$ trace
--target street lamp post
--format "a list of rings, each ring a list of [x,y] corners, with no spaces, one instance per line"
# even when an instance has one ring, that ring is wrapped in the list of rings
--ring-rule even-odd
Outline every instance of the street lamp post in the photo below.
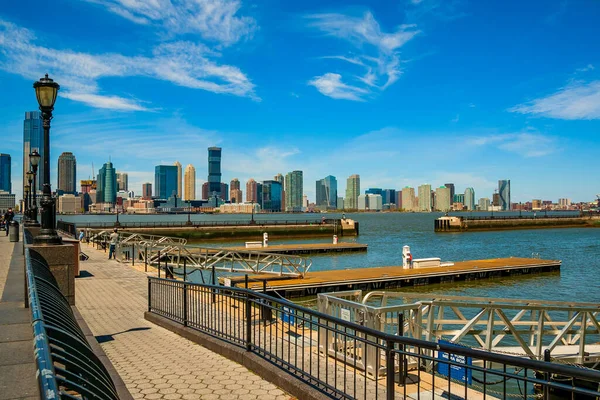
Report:
[[[519,218],[522,218],[522,202],[519,202]]]
[[[24,204],[23,217],[25,223],[29,220],[30,208],[30,188],[31,188],[30,184],[28,184],[24,186]]]
[[[187,215],[187,220],[186,224],[187,226],[191,226],[192,224],[190,217],[191,209],[191,200],[188,200]]]
[[[40,110],[42,114],[44,137],[44,166],[43,189],[42,199],[40,203],[42,211],[42,218],[41,229],[38,235],[34,238],[34,243],[47,245],[62,244],[62,240],[56,231],[56,204],[51,192],[50,177],[50,134],[50,123],[58,91],[60,86],[46,75],[42,78],[33,84]]]
[[[29,188],[28,194],[27,211],[28,209],[27,216],[27,222],[31,221],[32,217],[32,196],[34,188],[32,185],[33,177],[33,173],[31,170],[26,173],[26,175]]]
[[[33,184],[31,187],[32,202],[31,213],[31,220],[28,226],[39,226],[39,222],[37,220],[38,215],[37,198],[37,172],[39,163],[41,156],[36,148],[29,156],[33,172]]]

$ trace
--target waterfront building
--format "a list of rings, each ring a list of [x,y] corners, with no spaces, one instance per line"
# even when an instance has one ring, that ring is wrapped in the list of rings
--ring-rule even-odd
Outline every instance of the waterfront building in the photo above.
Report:
[[[97,178],[97,186],[96,203],[103,203],[114,204],[116,201],[117,188],[116,175],[116,171],[113,165],[111,161],[105,163],[98,173]]]
[[[302,207],[306,209],[307,208],[309,207],[309,202],[308,197],[305,193],[302,198]]]
[[[229,201],[229,185],[226,183],[221,182],[220,185],[220,194],[221,192],[220,199],[221,199],[226,202]]]
[[[58,212],[61,214],[72,214],[81,213],[83,209],[83,203],[82,201],[83,197],[77,196],[73,194],[65,194],[58,197]]]
[[[39,161],[37,173],[37,181],[38,191],[41,191],[43,187],[43,179],[41,179],[44,175],[44,162],[45,158],[44,149],[44,138],[42,121],[40,111],[31,111],[25,113],[23,136],[23,178],[31,168],[29,154],[36,148],[41,157]]]
[[[155,167],[155,180],[154,184],[155,196],[160,199],[167,199],[177,194],[177,167],[174,165],[159,165]]]
[[[221,204],[219,207],[219,211],[226,214],[229,213],[245,213],[249,214],[253,212],[256,213],[260,212],[261,209],[259,204],[255,202],[256,203],[241,203]]]
[[[417,205],[415,202],[415,189],[407,186],[406,187],[402,189],[402,208],[406,211],[416,211]]]
[[[345,197],[345,209],[358,209],[358,203],[357,205],[358,197],[360,194],[360,177],[357,173],[347,178],[347,181]]]
[[[358,196],[357,201],[357,209],[360,210],[367,210],[368,205],[367,200],[367,195],[363,194],[362,194]]]
[[[394,189],[384,189],[382,192],[382,200],[384,205],[397,205],[396,200],[396,190]]]
[[[429,184],[423,184],[418,187],[418,210],[422,212],[431,212],[432,208],[431,185]]]
[[[283,189],[281,183],[273,180],[262,181],[261,201],[260,203],[263,210],[269,212],[278,212],[282,211],[281,206],[281,202]]]
[[[142,185],[142,199],[146,200],[150,200],[152,197],[152,183],[148,182]]]
[[[316,206],[323,209],[335,209],[337,206],[337,181],[335,177],[330,175],[320,180],[316,181]]]
[[[258,198],[257,193],[257,182],[252,178],[251,178],[247,181],[246,186],[246,202],[254,203],[257,202]]]
[[[559,198],[558,201],[558,205],[561,209],[565,209],[571,206],[571,199],[565,198]]]
[[[0,190],[0,213],[3,214],[9,209],[7,208],[14,208],[16,203],[15,194],[9,193],[10,192]]]
[[[280,183],[282,183],[281,184],[283,188],[284,182],[284,176],[280,173],[278,173],[278,174],[274,176],[274,180]]]
[[[202,200],[208,200],[209,196],[209,184],[208,182],[204,182],[202,185],[201,191],[202,193]]]
[[[467,210],[471,211],[475,210],[475,192],[473,188],[469,187],[465,189],[464,197],[464,201],[463,203]]]
[[[341,210],[344,209],[344,198],[339,196],[338,195],[337,201],[336,208]]]
[[[379,188],[370,188],[366,190],[365,189],[365,194],[375,194],[382,195],[383,193],[383,189]]]
[[[397,209],[401,210],[403,208],[402,199],[402,190],[397,190],[396,193],[396,203]]]
[[[208,147],[208,191],[209,197],[214,196],[222,198],[223,196],[221,192],[221,159],[222,149],[219,147]]]
[[[500,204],[500,195],[498,193],[494,193],[492,199],[492,206],[497,207],[499,208]]]
[[[451,204],[455,203],[459,203],[464,204],[465,200],[465,195],[461,193],[457,193],[455,194],[454,195]]]
[[[8,193],[12,193],[12,186],[11,165],[11,156],[8,154],[0,153],[0,190]]]
[[[499,206],[502,211],[509,211],[510,209],[511,201],[510,180],[499,180],[498,183]]]
[[[58,177],[57,191],[67,194],[76,194],[76,159],[72,152],[63,152],[58,159],[58,167],[57,171]]]
[[[454,200],[455,192],[455,185],[452,183],[448,183],[444,184],[445,187],[450,189],[450,198],[451,204]]]
[[[490,208],[490,199],[488,198],[480,198],[478,202],[478,207],[480,211],[488,211]]]
[[[186,167],[184,177],[184,201],[196,200],[196,171],[192,164],[188,164]]]
[[[436,189],[436,202],[435,206],[437,211],[447,212],[451,209],[451,205],[450,196],[451,192],[450,189],[445,186],[442,186]]]
[[[177,167],[177,197],[179,198],[183,198],[182,181],[182,166],[180,162],[176,161],[173,165]],[[195,196],[195,189],[194,191],[194,198]],[[194,185],[194,190],[195,188],[195,183]]]
[[[82,180],[80,181],[81,193],[88,193],[92,190],[96,190],[97,188],[97,182],[98,181],[89,179],[87,180]]]
[[[537,211],[542,210],[542,200],[540,199],[533,199],[532,202],[532,209],[533,211]]]
[[[286,211],[298,212],[302,210],[303,206],[302,202],[303,188],[303,171],[296,170],[286,174],[285,179],[285,185],[286,197],[285,201],[286,207]]]
[[[123,172],[117,172],[116,177],[117,175],[117,187],[119,191],[127,191],[129,190],[128,185],[128,174]]]
[[[372,211],[380,211],[383,209],[382,196],[379,194],[368,194],[367,197],[368,209]]]
[[[230,185],[230,197],[231,203],[241,203],[243,202],[243,198],[241,189],[240,182],[237,178],[235,178],[231,180]]]

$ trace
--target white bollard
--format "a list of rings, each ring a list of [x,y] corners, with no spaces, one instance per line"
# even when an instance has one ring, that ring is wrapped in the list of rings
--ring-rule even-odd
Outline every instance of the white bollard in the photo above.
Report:
[[[338,244],[338,237],[337,235],[333,235],[333,244],[336,245]]]
[[[264,232],[266,233],[263,233],[263,247],[268,247],[268,233]]]
[[[407,269],[411,268],[412,255],[411,255],[409,246],[403,246],[402,254],[403,264],[403,269]]]

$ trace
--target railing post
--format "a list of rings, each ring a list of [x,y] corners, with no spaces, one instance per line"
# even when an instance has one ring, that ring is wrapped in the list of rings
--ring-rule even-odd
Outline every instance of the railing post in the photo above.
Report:
[[[188,259],[184,258],[183,263],[183,278],[184,282],[188,279],[186,279],[187,277],[187,273],[186,262],[187,260]]]
[[[394,400],[395,396],[395,374],[394,349],[394,343],[390,340],[386,340],[387,344],[386,351],[386,400]]]
[[[183,285],[183,322],[184,326],[188,327],[188,305],[187,286],[188,286],[186,282],[184,280]]]
[[[158,252],[158,259],[157,263],[158,273],[158,278],[160,278],[160,271],[161,267],[160,262],[161,261],[160,256],[160,249]]]
[[[135,249],[135,243],[132,243],[132,265],[135,265],[135,260],[136,256]]]
[[[216,284],[216,276],[215,267],[213,264],[212,269],[212,285],[215,286]],[[216,291],[213,287],[212,292],[212,303],[215,303],[216,301]]]
[[[245,274],[245,289],[248,289],[249,283],[249,281],[248,274]]]
[[[144,258],[145,272],[147,272],[147,257],[148,253],[147,250],[147,246],[146,244],[144,254]]]
[[[550,381],[550,374],[546,372],[545,374],[544,372],[544,379],[546,380],[546,384],[544,385],[543,392],[543,399],[545,400],[549,400],[550,398],[550,387],[549,389],[548,384]],[[544,361],[547,362],[551,362],[551,352],[549,349],[545,349],[544,352]],[[584,339],[579,339],[582,340]]]
[[[151,280],[149,276],[148,279],[148,292],[147,296],[148,300],[148,312],[151,312],[151,305],[152,307],[151,300]]]
[[[250,294],[247,290],[245,293],[246,298],[245,301],[246,327],[246,351],[251,351],[252,345],[252,307],[250,299]]]
[[[399,348],[400,352],[399,369],[399,383],[405,385],[405,375],[407,370],[405,367],[405,345],[400,343]],[[402,310],[398,315],[398,336],[402,338],[404,331],[404,313]]]

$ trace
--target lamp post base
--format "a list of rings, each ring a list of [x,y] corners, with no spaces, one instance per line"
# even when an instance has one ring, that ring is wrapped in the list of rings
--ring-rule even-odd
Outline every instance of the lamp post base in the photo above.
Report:
[[[33,220],[29,220],[24,222],[24,226],[29,227],[39,227],[40,225],[41,224],[37,221]]]
[[[42,229],[37,236],[34,237],[34,244],[49,245],[58,245],[62,244],[62,238],[57,234],[55,230],[51,229]]]

